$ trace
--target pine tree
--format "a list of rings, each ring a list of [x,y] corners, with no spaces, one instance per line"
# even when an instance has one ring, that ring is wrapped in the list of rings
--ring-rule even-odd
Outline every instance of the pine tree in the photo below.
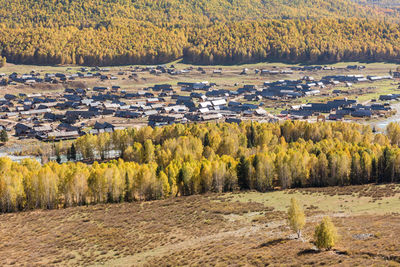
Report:
[[[371,181],[373,182],[377,182],[378,176],[379,176],[378,169],[378,163],[376,158],[374,157],[372,158],[371,169]]]
[[[76,149],[74,143],[71,145],[70,151],[70,155],[71,159],[75,161],[77,157]]]
[[[126,172],[125,177],[125,195],[124,193],[125,198],[125,202],[129,202],[133,199],[131,199],[132,192],[129,178],[128,173],[129,172]]]
[[[252,122],[250,127],[250,131],[249,131],[247,139],[248,139],[248,148],[250,148],[254,146],[255,146],[255,128],[253,122]]]
[[[246,190],[250,189],[249,164],[249,162],[244,158],[246,157],[242,156],[240,158],[239,164],[237,165],[237,169],[238,185],[241,190]]]
[[[305,224],[306,220],[305,215],[302,208],[298,205],[297,200],[294,198],[291,199],[291,204],[288,210],[288,223],[291,229],[297,233],[299,240],[301,237],[301,231]]]
[[[71,148],[68,148],[67,150],[67,154],[66,157],[67,155],[67,160],[70,161],[71,159]]]
[[[387,145],[384,149],[382,154],[378,161],[378,167],[379,171],[378,182],[391,182],[392,178],[393,171],[393,167],[391,163],[392,151]]]

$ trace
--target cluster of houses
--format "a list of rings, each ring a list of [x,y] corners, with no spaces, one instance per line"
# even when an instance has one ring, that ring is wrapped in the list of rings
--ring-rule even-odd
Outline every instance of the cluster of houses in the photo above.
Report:
[[[40,83],[49,83],[56,84],[61,82],[70,81],[77,79],[96,78],[103,80],[115,80],[119,79],[116,76],[105,73],[111,70],[107,68],[94,68],[90,70],[86,68],[82,68],[75,73],[47,73],[42,76],[39,72],[34,71],[34,70],[29,73],[23,74],[13,73],[9,75],[3,74],[5,73],[0,74],[0,84],[1,86],[21,84],[25,84],[30,85]]]
[[[158,65],[160,66],[134,67],[132,71],[133,72],[148,72],[151,74],[157,75],[164,74],[177,75],[188,74],[196,71],[197,73],[206,74],[206,71],[201,67],[194,68],[193,66],[180,70],[176,69],[174,65],[170,65],[168,68],[166,65]],[[222,70],[220,69],[216,69],[212,71],[215,74],[222,74]]]
[[[285,99],[305,97],[322,94],[320,89],[330,86],[335,86],[345,84],[346,86],[350,86],[354,83],[369,82],[373,82],[379,80],[392,79],[392,76],[369,76],[365,77],[362,75],[331,75],[322,77],[319,81],[310,76],[305,76],[301,79],[295,80],[280,80],[272,82],[265,82],[263,90],[258,90],[253,86],[248,86],[238,90],[238,94],[241,91],[246,93],[244,97],[249,101],[259,100],[263,98],[266,98],[274,100],[279,99]],[[340,93],[341,91],[337,90],[332,93]]]
[[[400,94],[389,94],[385,95],[380,95],[379,98],[380,101],[385,101],[396,100],[400,100]]]
[[[136,123],[146,123],[151,126],[159,126],[177,123],[214,121],[223,121],[239,123],[244,119],[270,121],[275,121],[281,118],[269,114],[264,107],[264,100],[279,100],[313,96],[321,94],[321,89],[330,86],[374,81],[384,79],[392,79],[392,76],[334,75],[329,75],[317,80],[310,76],[305,76],[297,80],[281,80],[264,83],[260,86],[249,84],[235,90],[222,89],[214,83],[204,82],[180,82],[176,85],[166,84],[158,84],[140,91],[126,91],[117,86],[96,86],[92,88],[65,89],[62,93],[5,95],[0,100],[0,117],[4,120],[15,122],[15,135],[20,138],[37,138],[41,140],[58,140],[73,139],[87,133],[94,134],[109,132],[126,127],[131,127]],[[342,99],[321,103],[312,103],[293,107],[289,110],[283,112],[281,116],[289,116],[293,118],[306,118],[324,113],[329,114],[329,119],[341,119],[347,115],[355,117],[368,117],[385,114],[391,111],[390,106],[382,104],[362,105],[353,100]],[[89,68],[82,68],[75,74],[46,74],[44,78],[34,71],[26,75],[11,74],[7,77],[7,82],[31,83],[43,81],[48,82],[64,81],[76,77],[98,77],[102,79],[114,79],[112,75],[106,75],[111,69]],[[202,68],[190,68],[177,72],[173,65],[169,67],[163,66],[141,68],[132,66],[128,71],[131,76],[138,72],[179,74],[193,71],[204,72]],[[308,70],[327,70],[332,67],[308,66],[304,67],[295,67],[285,72]],[[381,100],[397,99],[400,95],[381,96]],[[119,118],[117,125],[106,122],[108,118]],[[273,70],[264,73],[272,75],[276,73]],[[124,70],[115,75],[126,75]],[[217,74],[222,72],[218,69],[213,72]],[[284,73],[280,69],[277,73]]]
[[[161,66],[135,67],[131,66],[112,74],[110,68],[103,68],[95,67],[90,69],[85,67],[80,68],[78,71],[65,73],[47,73],[43,75],[33,70],[31,72],[24,74],[13,73],[9,75],[0,72],[0,86],[23,84],[30,85],[40,83],[51,83],[56,84],[61,82],[72,81],[78,79],[82,79],[97,78],[101,80],[118,80],[119,76],[127,75],[130,80],[138,77],[138,73],[147,72],[154,75],[158,75],[166,73],[172,75],[188,74],[197,71],[197,73],[206,74],[206,71],[201,67],[196,68],[192,67],[180,70],[177,70],[174,65],[168,67],[164,65],[159,65]],[[216,69],[211,73],[216,74],[222,74],[222,69]]]
[[[176,69],[174,65],[167,66],[165,65],[160,65],[158,66],[148,66],[144,67],[134,66],[127,67],[125,70],[121,70],[113,74],[110,74],[111,70],[110,68],[102,68],[96,67],[90,68],[83,67],[73,73],[47,73],[43,76],[38,72],[34,71],[24,74],[13,73],[9,75],[3,74],[0,73],[0,85],[3,86],[10,84],[14,84],[15,85],[19,83],[28,84],[45,83],[56,83],[74,80],[76,79],[97,78],[104,80],[117,80],[120,75],[128,75],[128,79],[136,78],[139,73],[147,72],[154,75],[167,74],[174,75],[187,74],[195,72],[197,73],[206,74],[206,70],[201,67],[190,67],[180,70]],[[279,69],[275,68],[271,69],[254,69],[255,74],[266,75],[291,74],[295,71],[309,71],[334,70],[336,67],[328,66],[304,66],[300,67],[294,66],[294,67]],[[351,65],[346,68],[350,70],[360,70],[365,68],[365,66]],[[222,74],[222,69],[213,69],[211,74]],[[246,68],[239,74],[244,75],[249,73],[249,70]],[[393,73],[394,77],[400,76],[398,72]]]
[[[373,82],[383,80],[390,80],[394,78],[390,75],[380,76],[369,75],[365,77],[364,75],[334,75],[330,76],[324,76],[321,80],[327,82],[331,82],[334,84],[344,83],[348,86],[350,86],[354,83]]]
[[[280,69],[274,66],[272,70],[266,69],[256,69],[254,70],[255,74],[266,75],[292,74],[295,72],[293,71],[303,72],[308,71],[306,72],[314,71],[312,72],[319,71],[324,71],[335,70],[336,68],[332,66],[291,66],[293,67]],[[362,70],[366,68],[365,66],[361,65],[350,65],[345,68],[348,70]],[[245,67],[240,74],[245,75],[249,73],[249,70]]]
[[[387,103],[383,104],[375,103],[368,105],[364,105],[360,104],[355,100],[349,100],[345,98],[343,99],[337,99],[323,103],[310,103],[302,105],[293,106],[290,110],[286,111],[282,111],[282,115],[289,116],[295,119],[306,119],[312,116],[316,116],[324,114],[328,114],[327,119],[332,120],[342,120],[345,116],[349,116],[359,118],[370,118],[375,115],[378,116],[384,116],[390,113],[392,110],[391,106]]]
[[[21,94],[17,95],[7,94],[0,100],[0,115],[3,120],[15,122],[15,135],[20,138],[37,138],[41,140],[56,140],[73,139],[86,133],[97,134],[103,132],[109,132],[126,127],[133,127],[129,123],[136,123],[135,119],[146,122],[152,126],[158,126],[175,123],[183,123],[194,121],[228,120],[233,122],[240,122],[242,116],[253,117],[257,116],[266,119],[274,119],[260,105],[248,104],[233,100],[233,98],[244,94],[248,89],[231,94],[225,91],[211,89],[213,85],[206,82],[192,84],[188,83],[180,85],[183,90],[193,90],[189,95],[177,94],[170,84],[160,84],[142,91],[134,92],[121,91],[119,86],[105,87],[94,87],[90,89],[66,89],[61,93],[54,93],[45,95],[39,94]],[[128,124],[122,126],[96,122],[92,127],[87,121],[106,121],[105,118],[120,118],[124,121],[131,119]],[[245,86],[249,88],[253,86]]]

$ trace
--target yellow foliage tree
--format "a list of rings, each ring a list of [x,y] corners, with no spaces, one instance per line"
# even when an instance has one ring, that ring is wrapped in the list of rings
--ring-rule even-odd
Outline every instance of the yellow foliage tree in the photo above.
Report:
[[[297,202],[298,201],[294,198],[291,199],[291,204],[288,210],[288,223],[292,230],[296,232],[298,236],[299,240],[301,237],[301,231],[305,224],[306,220],[304,213],[302,209]]]
[[[337,229],[336,229],[331,220],[330,217],[326,216],[327,217],[324,217],[321,223],[316,227],[314,235],[315,241],[316,246],[320,249],[325,249],[330,250],[335,244],[338,239]]]

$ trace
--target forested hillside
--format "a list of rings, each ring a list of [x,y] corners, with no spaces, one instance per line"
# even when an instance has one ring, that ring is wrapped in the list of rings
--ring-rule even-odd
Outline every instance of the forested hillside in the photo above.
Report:
[[[371,6],[377,6],[381,7],[386,8],[385,12],[393,12],[393,10],[399,9],[400,5],[400,1],[398,0],[355,0],[353,1],[359,4]]]
[[[173,25],[190,25],[203,26],[212,22],[253,19],[269,19],[324,18],[328,17],[343,18],[347,17],[368,18],[381,18],[384,14],[383,10],[376,8],[366,8],[347,0],[233,0],[121,0],[39,0],[35,1],[19,0],[0,0],[0,15],[2,23],[11,26],[25,27],[38,26],[50,27],[65,26],[89,27],[96,28],[114,23],[149,22],[162,26],[166,23]]]
[[[400,26],[396,24],[387,24],[382,22],[354,19],[341,20],[329,19],[321,19],[319,20],[273,20],[258,22],[242,22],[214,25],[194,33],[190,35],[189,42],[193,45],[185,51],[184,56],[187,61],[196,63],[209,64],[256,62],[268,60],[273,60],[291,62],[336,62],[346,60],[386,61],[400,60]]]
[[[18,164],[6,158],[0,158],[0,211],[5,212],[38,208],[53,208],[96,203],[160,199],[182,195],[190,195],[209,192],[221,192],[252,189],[264,192],[278,187],[284,188],[399,182],[400,172],[400,124],[390,124],[387,129],[387,134],[374,133],[369,126],[346,123],[313,123],[288,121],[282,124],[276,123],[246,123],[236,124],[220,123],[175,125],[158,128],[145,127],[140,129],[130,129],[97,135],[86,135],[78,139],[68,151],[68,157],[73,160],[78,156],[90,161],[96,160],[110,160],[117,152],[121,158],[104,163],[87,164],[70,162],[63,164],[52,162],[42,165],[32,159],[26,159]]]
[[[280,0],[237,0],[233,1],[205,0],[196,1],[192,0],[159,0],[155,1],[145,0],[73,0],[40,0],[36,1],[16,0],[0,0],[0,54],[6,57],[8,62],[19,63],[42,64],[116,65],[123,64],[152,64],[163,63],[181,58],[190,63],[222,64],[255,62],[269,60],[279,60],[293,62],[332,62],[340,60],[385,60],[398,61],[400,57],[396,47],[399,47],[399,26],[396,12],[387,12],[387,8],[383,8],[360,4],[347,0],[298,0],[294,1]]]

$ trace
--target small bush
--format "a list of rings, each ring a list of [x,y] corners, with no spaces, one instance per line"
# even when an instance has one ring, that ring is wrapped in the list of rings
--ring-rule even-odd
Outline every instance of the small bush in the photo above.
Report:
[[[336,229],[331,220],[329,217],[324,217],[321,223],[316,227],[314,235],[315,241],[316,246],[320,249],[325,249],[330,250],[335,244],[338,239],[337,229]]]

